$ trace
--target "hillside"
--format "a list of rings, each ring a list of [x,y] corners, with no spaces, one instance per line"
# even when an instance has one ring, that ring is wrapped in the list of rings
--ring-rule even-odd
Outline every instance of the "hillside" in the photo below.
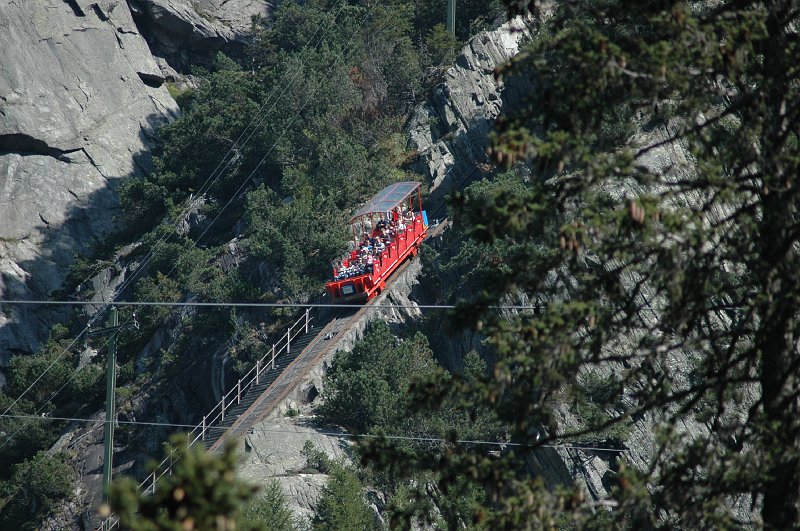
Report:
[[[317,295],[330,257],[342,249],[345,212],[390,179],[408,178],[424,148],[407,146],[406,128],[422,131],[435,119],[416,114],[414,125],[404,125],[428,87],[438,85],[456,95],[462,119],[492,120],[500,108],[465,105],[472,92],[496,92],[489,70],[515,53],[519,37],[506,29],[471,40],[455,72],[476,72],[462,81],[435,61],[451,61],[460,45],[440,34],[428,41],[429,56],[418,52],[410,39],[430,33],[430,22],[402,22],[397,31],[389,30],[397,15],[379,8],[372,12],[342,5],[332,14],[288,6],[255,37],[242,21],[247,11],[234,18],[176,2],[89,3],[74,2],[27,8],[8,6],[9,20],[17,20],[15,50],[34,36],[68,27],[43,54],[53,67],[26,69],[21,58],[7,57],[18,76],[5,78],[11,93],[28,94],[27,86],[69,86],[70,67],[87,73],[75,76],[89,103],[75,107],[56,91],[49,96],[68,122],[39,127],[31,118],[32,106],[4,96],[7,135],[8,184],[28,179],[22,187],[9,189],[9,200],[27,210],[9,211],[6,262],[3,297],[31,299],[77,297],[101,302],[113,298],[140,300],[274,300],[303,302]],[[246,368],[267,337],[291,315],[260,316],[252,312],[187,311],[137,311],[142,329],[124,333],[121,342],[118,410],[121,420],[149,419],[180,424],[194,423]],[[14,413],[100,418],[103,341],[85,338],[85,326],[99,306],[85,311],[9,308],[2,328],[8,380],[3,403]],[[52,526],[93,521],[99,490],[102,431],[95,427],[12,419],[4,424],[12,449],[3,462],[12,489],[14,465],[42,448],[81,474]],[[116,471],[142,477],[146,458],[168,437],[169,429],[121,425],[117,431]],[[234,138],[259,106],[268,120],[257,124],[253,139],[228,160],[226,138]],[[27,201],[23,190],[47,190],[50,185],[68,192]],[[83,59],[92,48],[111,50],[112,58],[93,55],[105,68]],[[85,171],[96,171],[100,177],[84,196],[75,181],[86,188]],[[4,510],[5,518],[23,518],[13,496]],[[133,91],[130,104],[118,106],[119,90],[115,83]],[[236,61],[262,64],[253,76],[242,70]],[[364,43],[352,40],[352,31],[369,24]],[[282,39],[304,36],[308,44],[299,47]],[[500,11],[479,13],[488,25]],[[128,121],[137,135],[121,136]],[[51,130],[53,138],[37,138],[38,130]],[[90,116],[101,113],[109,131]],[[209,174],[216,179],[211,186],[199,186]],[[226,172],[211,172],[222,159]],[[82,139],[74,145],[58,136]],[[109,79],[88,74],[102,70]],[[215,55],[221,49],[235,59]],[[431,176],[431,191],[440,188]]]
[[[431,0],[323,0],[272,2],[256,0],[54,0],[0,5],[0,198],[0,407],[0,528],[88,529],[100,523],[105,355],[112,340],[117,347],[115,483],[110,502],[123,528],[139,525],[142,516],[181,526],[293,529],[446,528],[450,529],[791,528],[800,518],[800,342],[798,94],[797,2],[675,2],[671,3],[459,1],[454,36],[443,27],[443,2]],[[322,292],[334,259],[357,245],[346,221],[376,191],[393,182],[418,180],[434,235],[400,268],[373,305],[328,309]],[[200,437],[192,448],[167,446],[172,435],[193,430]],[[111,336],[99,331],[115,304],[124,327]],[[49,299],[59,304],[31,306],[18,299]],[[221,477],[194,491],[193,478]],[[140,495],[141,480],[155,496]]]

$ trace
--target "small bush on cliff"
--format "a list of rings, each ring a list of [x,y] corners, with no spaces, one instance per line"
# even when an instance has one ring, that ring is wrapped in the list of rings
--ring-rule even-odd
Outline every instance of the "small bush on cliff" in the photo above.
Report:
[[[242,512],[242,520],[261,526],[267,531],[292,531],[301,528],[288,505],[286,496],[277,480],[271,480],[266,487],[252,499]]]
[[[34,457],[15,466],[11,479],[0,485],[0,527],[7,529],[31,530],[39,528],[37,522],[51,511],[60,500],[72,494],[77,477],[72,467],[65,463],[62,455],[53,456],[40,451]]]

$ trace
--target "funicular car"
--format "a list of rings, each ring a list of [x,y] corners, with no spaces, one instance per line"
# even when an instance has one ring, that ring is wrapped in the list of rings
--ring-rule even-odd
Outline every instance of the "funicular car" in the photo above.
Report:
[[[326,284],[326,290],[333,303],[365,302],[375,297],[385,288],[387,280],[403,261],[410,256],[416,256],[419,247],[427,234],[428,226],[427,214],[422,209],[420,182],[398,182],[388,186],[378,193],[352,216],[349,222],[353,230],[353,239],[350,250],[347,255],[333,264],[333,279]],[[417,209],[413,209],[416,197]]]

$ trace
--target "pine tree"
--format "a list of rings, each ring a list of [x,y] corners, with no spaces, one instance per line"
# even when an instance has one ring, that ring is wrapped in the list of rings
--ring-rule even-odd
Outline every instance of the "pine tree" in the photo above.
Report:
[[[260,524],[241,523],[240,512],[258,489],[243,482],[236,477],[236,454],[234,445],[227,445],[221,455],[207,453],[201,445],[189,447],[185,437],[177,436],[171,440],[173,448],[167,450],[175,463],[171,474],[163,476],[158,482],[154,493],[142,493],[131,478],[125,477],[113,482],[109,494],[110,508],[119,518],[121,528],[137,531],[209,529],[228,530],[265,528]]]
[[[482,481],[492,500],[475,514],[488,528],[551,528],[569,522],[579,526],[615,520],[635,528],[727,528],[751,524],[786,530],[800,522],[800,275],[800,182],[800,45],[797,0],[715,2],[590,0],[560,3],[531,44],[498,74],[526,90],[526,99],[499,120],[490,153],[497,164],[533,170],[525,189],[456,198],[470,235],[480,243],[514,242],[504,264],[484,286],[482,295],[459,308],[460,319],[486,332],[499,358],[490,378],[462,389],[465,396],[493,406],[512,427],[514,440],[527,446],[495,456],[470,448],[457,449],[445,461],[409,464],[444,471],[443,484],[465,475]],[[537,445],[561,441],[611,440],[609,430],[637,421],[651,427],[655,446],[632,458],[613,459],[617,482],[605,504],[618,509],[593,515],[582,491],[572,485],[555,491],[531,479],[527,461]],[[523,292],[541,301],[539,310],[502,319],[486,305],[505,295]],[[576,404],[583,426],[571,429],[556,422],[554,413],[565,397]],[[367,454],[376,460],[397,460],[389,445],[372,445]],[[419,404],[430,404],[440,390],[433,385],[419,387]],[[539,3],[507,0],[510,10],[539,9]]]

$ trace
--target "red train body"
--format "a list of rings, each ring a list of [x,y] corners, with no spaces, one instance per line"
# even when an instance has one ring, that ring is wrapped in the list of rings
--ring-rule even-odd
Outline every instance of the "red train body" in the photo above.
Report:
[[[333,279],[326,284],[326,292],[333,303],[347,303],[366,302],[377,296],[385,287],[387,280],[404,260],[417,254],[420,245],[427,235],[428,225],[426,213],[422,209],[420,184],[416,182],[399,182],[388,186],[376,195],[350,219],[354,237],[351,251],[333,267]],[[414,210],[415,195],[418,209]]]

